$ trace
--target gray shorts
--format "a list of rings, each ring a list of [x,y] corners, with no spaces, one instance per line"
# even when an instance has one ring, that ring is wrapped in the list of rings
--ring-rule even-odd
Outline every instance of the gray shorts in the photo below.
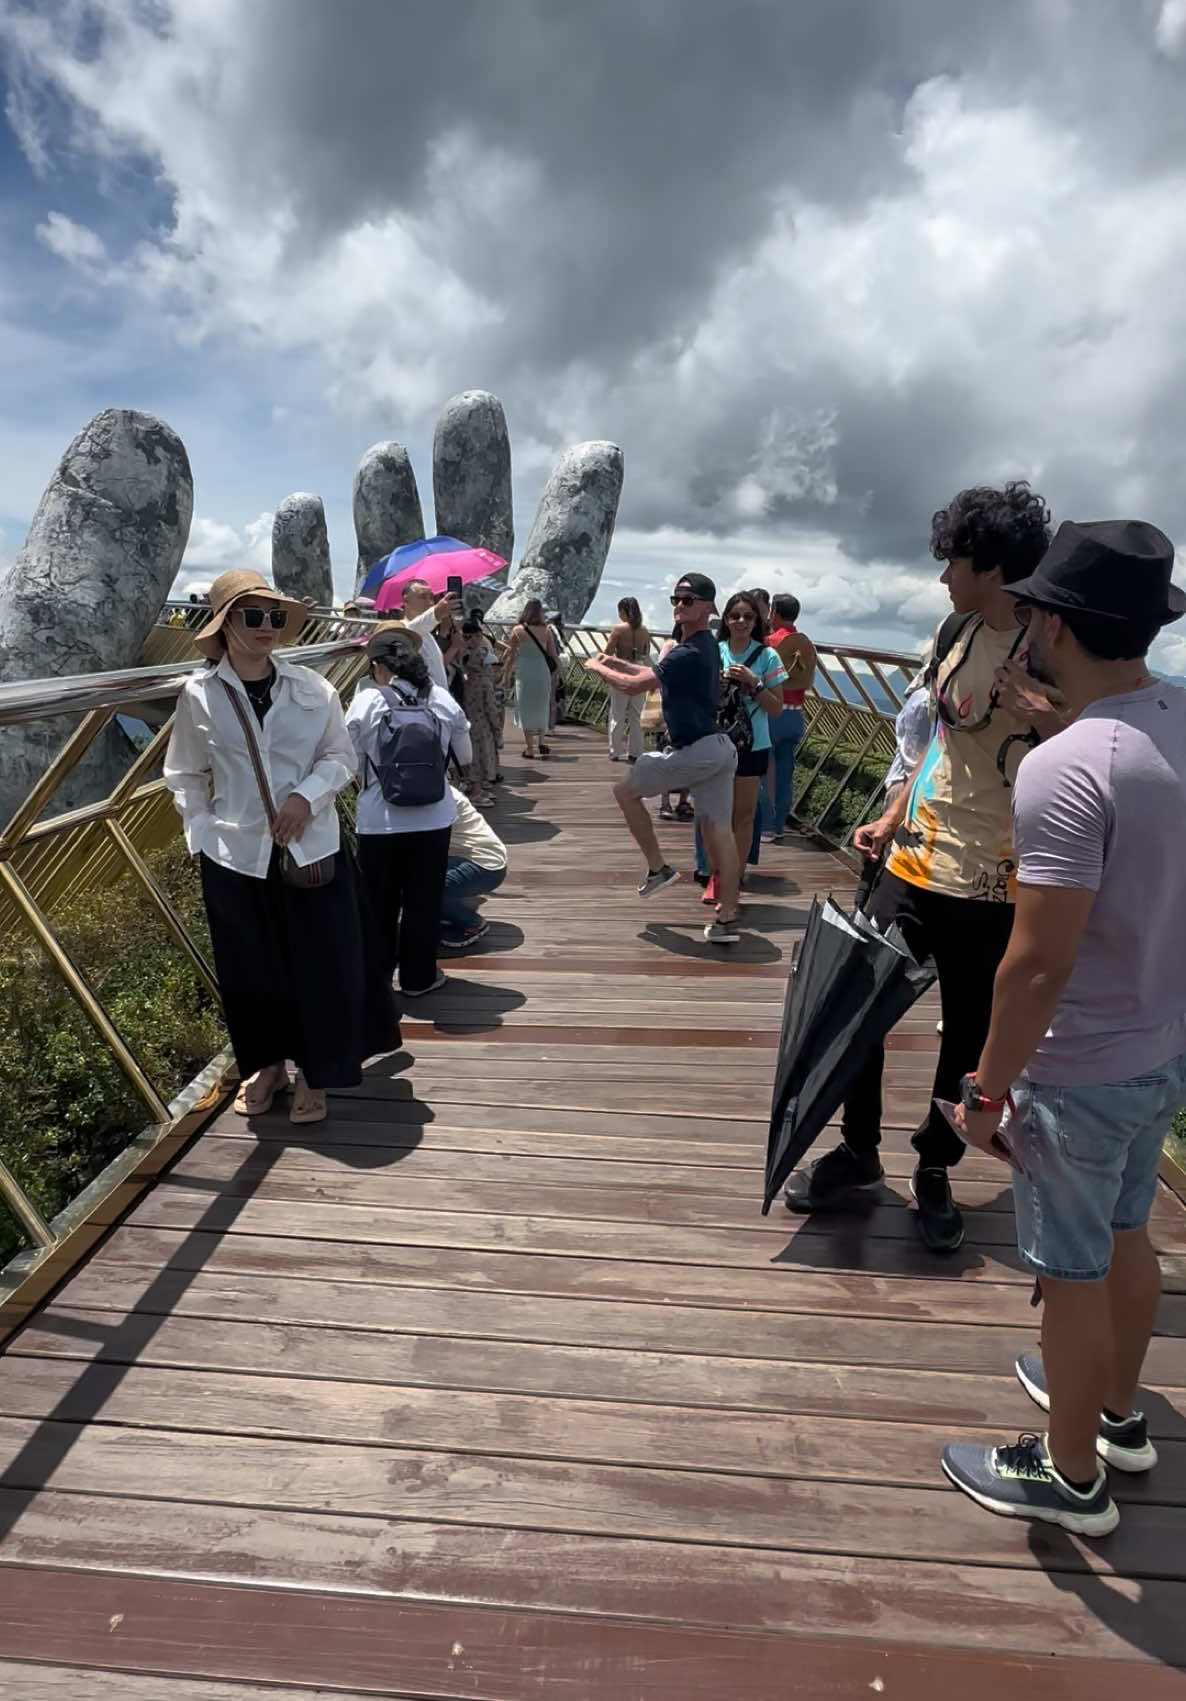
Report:
[[[737,762],[736,748],[725,733],[714,733],[682,748],[648,752],[641,755],[631,769],[629,787],[636,797],[645,798],[685,789],[691,791],[697,818],[727,826],[732,823],[733,783]]]

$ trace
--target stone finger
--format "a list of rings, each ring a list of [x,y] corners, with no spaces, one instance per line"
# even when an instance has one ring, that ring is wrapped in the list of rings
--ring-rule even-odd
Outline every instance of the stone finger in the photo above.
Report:
[[[299,491],[284,498],[277,508],[273,521],[271,562],[273,579],[278,589],[299,600],[311,597],[314,607],[327,608],[333,605],[333,582],[328,534],[324,507],[321,497]]]
[[[178,435],[160,419],[136,410],[108,409],[94,416],[67,448],[38,505],[23,546],[0,588],[0,681],[104,671],[135,666],[180,567],[192,517],[193,487],[188,455]],[[57,719],[7,729],[0,786],[0,809],[5,819],[38,779],[65,739],[68,723]],[[67,807],[90,801],[114,787],[133,751],[129,739],[116,724],[108,728],[56,794],[56,806]]]
[[[358,548],[357,588],[375,562],[399,546],[423,538],[424,526],[421,504],[414,472],[406,448],[398,442],[388,441],[375,444],[364,453],[356,473],[353,488],[353,516]]]
[[[521,561],[510,585],[489,611],[491,619],[515,619],[527,598],[539,596],[547,611],[558,611],[566,625],[581,622],[598,589],[613,534],[623,479],[623,454],[616,444],[597,440],[572,447],[561,456],[545,487]]]
[[[434,434],[433,475],[436,531],[478,548],[486,549],[506,560],[509,568],[465,589],[465,607],[485,609],[506,586],[514,540],[510,443],[504,411],[498,398],[486,391],[470,390],[452,397],[443,408]]]

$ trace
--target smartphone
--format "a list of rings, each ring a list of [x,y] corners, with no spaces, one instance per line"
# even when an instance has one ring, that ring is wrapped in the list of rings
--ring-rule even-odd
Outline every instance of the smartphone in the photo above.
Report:
[[[463,582],[459,575],[450,575],[447,579],[447,593],[454,598],[460,603]]]
[[[998,1130],[994,1135],[992,1142],[993,1147],[1012,1169],[1023,1175],[1028,1174],[1016,1148],[1009,1138],[1007,1129]],[[936,1097],[933,1101],[959,1139],[967,1146],[967,1141],[956,1120],[957,1106],[952,1102]]]

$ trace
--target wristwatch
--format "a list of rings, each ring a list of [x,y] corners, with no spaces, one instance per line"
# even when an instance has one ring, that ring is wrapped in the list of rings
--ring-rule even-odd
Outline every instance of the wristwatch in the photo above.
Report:
[[[993,1099],[984,1094],[974,1074],[966,1074],[960,1081],[960,1101],[966,1110],[979,1114],[1003,1114],[1011,1103],[1011,1096],[1007,1093],[1003,1098]]]

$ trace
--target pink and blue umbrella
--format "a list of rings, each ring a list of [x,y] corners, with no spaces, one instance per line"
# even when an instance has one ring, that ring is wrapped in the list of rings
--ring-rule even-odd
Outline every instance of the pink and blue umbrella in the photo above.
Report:
[[[449,577],[460,577],[464,585],[488,577],[506,565],[504,559],[489,551],[473,547],[449,536],[437,536],[400,546],[374,564],[360,587],[359,594],[375,598],[377,611],[383,612],[402,603],[402,587],[409,579],[423,579],[435,593],[445,594]]]

